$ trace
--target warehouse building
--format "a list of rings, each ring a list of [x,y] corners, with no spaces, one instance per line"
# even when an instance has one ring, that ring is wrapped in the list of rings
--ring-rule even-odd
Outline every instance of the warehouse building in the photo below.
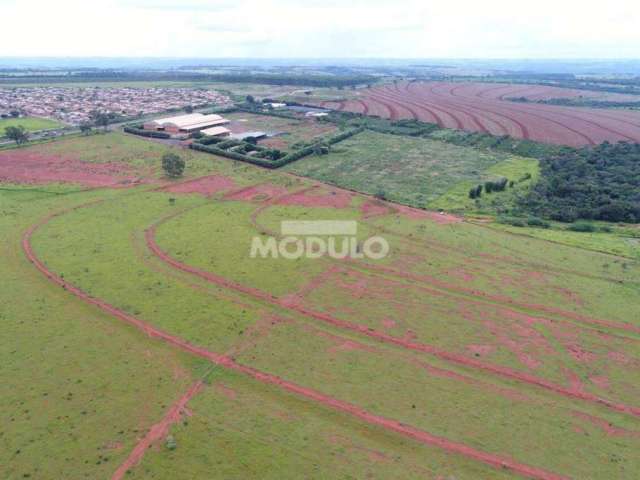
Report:
[[[229,121],[219,115],[213,114],[206,115],[201,113],[192,113],[183,115],[158,119],[144,123],[144,130],[164,131],[171,134],[192,133],[229,123]]]
[[[203,135],[207,136],[226,137],[230,136],[231,132],[230,130],[224,127],[220,126],[216,126],[210,128],[204,129],[200,131]]]

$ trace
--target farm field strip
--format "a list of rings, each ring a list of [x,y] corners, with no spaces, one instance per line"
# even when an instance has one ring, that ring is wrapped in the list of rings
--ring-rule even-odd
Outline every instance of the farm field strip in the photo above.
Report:
[[[187,352],[204,358],[215,364],[249,376],[260,382],[278,386],[283,389],[316,402],[322,405],[354,416],[366,422],[400,434],[425,444],[435,446],[453,453],[465,456],[500,469],[508,469],[527,478],[546,480],[559,480],[568,478],[539,468],[520,463],[514,460],[480,451],[463,444],[454,442],[390,419],[373,414],[356,406],[325,395],[317,391],[289,382],[278,377],[235,362],[229,357],[195,346],[180,338],[158,329],[151,324],[135,317],[113,306],[101,299],[90,296],[49,269],[36,255],[31,245],[31,238],[35,232],[53,218],[86,205],[82,205],[73,208],[53,213],[28,229],[23,236],[22,245],[25,254],[31,263],[50,280],[82,300],[101,309],[140,330],[150,337],[160,339]],[[190,392],[195,392],[198,388],[196,383]],[[184,405],[182,399],[177,405]],[[189,396],[182,398],[188,400]]]
[[[571,129],[561,118],[584,123],[584,126],[580,126],[579,130],[584,133],[591,131],[594,136],[593,140],[602,134],[601,130],[610,134],[623,140],[634,141],[638,139],[637,130],[622,132],[604,122],[599,122],[598,119],[614,121],[632,127],[638,127],[638,125],[629,121],[624,113],[606,114],[600,110],[565,107],[558,107],[550,105],[532,104],[526,104],[526,113],[534,115],[540,114],[545,119],[559,123],[563,128]],[[444,94],[464,103],[471,101],[476,98],[457,93],[465,87],[449,85],[442,86],[446,89]],[[499,106],[515,113],[517,103],[500,100]],[[491,101],[483,99],[482,103],[488,106]]]
[[[515,123],[522,128],[526,128],[527,135],[524,138],[535,140],[543,139],[553,143],[559,141],[555,135],[557,127],[563,128],[575,136],[575,140],[569,141],[582,142],[589,145],[595,145],[596,141],[586,134],[558,121],[550,119],[528,112],[524,112],[517,108],[509,108],[509,105],[506,106],[500,105],[495,106],[483,105],[481,110],[486,110],[491,113],[501,115]],[[422,98],[434,95],[435,85],[430,85],[427,92],[427,87],[422,84],[423,90],[418,90],[409,85],[405,85],[405,90],[407,94]],[[536,137],[536,131],[538,131],[538,137]]]
[[[475,112],[477,118],[481,118],[476,114],[480,114],[488,121],[495,124],[500,130],[488,130],[488,133],[499,134],[508,134],[525,138],[529,138],[529,132],[527,127],[516,119],[498,112],[490,112],[466,105],[466,108]],[[424,102],[423,98],[412,94],[407,90],[408,85],[399,86],[397,83],[391,91],[389,87],[384,87],[389,94],[398,101],[403,101],[408,98],[416,102]],[[440,122],[440,126],[448,128],[459,128],[460,121],[455,124]],[[436,104],[449,111],[449,105],[440,105],[441,102],[438,98]]]
[[[576,107],[565,107],[532,103],[518,103],[504,100],[508,97],[540,90],[535,86],[516,86],[504,85],[487,87],[483,84],[468,84],[435,82],[429,83],[412,82],[372,88],[361,93],[361,102],[367,103],[367,99],[387,103],[387,118],[398,117],[389,106],[407,109],[412,116],[423,121],[436,123],[443,127],[482,132],[498,135],[507,134],[525,139],[573,146],[592,145],[606,141],[640,141],[640,113],[620,111],[603,112],[599,110]],[[336,109],[364,113],[363,104],[350,101],[331,105]],[[376,110],[375,115],[383,115],[382,110]]]
[[[594,134],[597,135],[599,129],[614,135],[618,136],[627,141],[635,141],[635,138],[625,133],[601,123],[596,122],[596,119],[611,120],[625,124],[632,127],[638,127],[639,125],[627,122],[624,118],[619,118],[596,111],[583,112],[579,110],[572,109],[565,111],[557,111],[553,109],[554,106],[550,106],[538,104],[528,105],[529,110],[546,114],[545,118],[549,119],[553,116],[557,116],[579,121],[584,122],[587,127],[595,127]],[[445,95],[466,99],[467,97],[455,94],[461,88],[448,85],[445,89]],[[560,123],[564,128],[570,128],[563,123]]]
[[[465,104],[448,101],[445,100],[444,105],[449,109],[463,113],[469,116],[473,121],[473,123],[466,123],[466,130],[474,130],[497,135],[508,134],[509,130],[505,125],[496,120],[492,120],[487,116],[487,112],[481,112],[484,116],[484,118],[480,118],[477,114],[478,110]],[[440,99],[444,97],[438,93],[432,88],[429,92]],[[401,94],[406,94],[411,93],[407,90],[405,91],[395,90]],[[512,121],[512,119],[505,117],[507,120]],[[494,129],[496,125],[499,130]]]

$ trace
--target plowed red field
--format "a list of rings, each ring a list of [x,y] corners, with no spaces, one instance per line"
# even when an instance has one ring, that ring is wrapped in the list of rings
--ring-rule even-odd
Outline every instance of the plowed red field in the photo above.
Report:
[[[530,103],[510,102],[509,98],[524,96],[533,100],[548,98],[576,97],[578,91],[542,86],[471,83],[417,82],[402,82],[365,90],[359,100],[325,103],[326,107],[395,119],[410,118],[436,123],[442,127],[489,133],[495,135],[505,135],[547,143],[575,146],[594,145],[605,141],[616,142],[621,141],[640,142],[640,112],[567,107]]]

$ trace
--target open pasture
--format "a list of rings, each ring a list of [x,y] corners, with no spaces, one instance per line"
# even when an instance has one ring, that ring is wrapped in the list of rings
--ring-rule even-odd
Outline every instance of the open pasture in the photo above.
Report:
[[[23,126],[27,131],[32,132],[63,127],[64,125],[54,120],[44,118],[28,117],[23,118],[12,118],[0,119],[0,137],[5,136],[5,128],[13,126]]]
[[[637,300],[640,266],[629,259],[514,235],[465,222],[456,217],[418,210],[298,177],[208,155],[180,150],[188,159],[185,179],[170,182],[157,171],[158,158],[171,147],[118,134],[59,141],[45,153],[29,147],[24,155],[66,156],[87,165],[111,164],[144,172],[145,181],[109,189],[64,178],[33,187],[16,178],[2,185],[2,270],[12,280],[0,296],[11,339],[0,351],[1,364],[16,381],[5,387],[3,413],[7,418],[0,468],[4,476],[91,478],[336,478],[634,478],[640,467],[640,376],[640,305]],[[279,237],[283,220],[357,220],[359,243],[372,234],[383,236],[392,248],[384,260],[250,258],[252,237]]]

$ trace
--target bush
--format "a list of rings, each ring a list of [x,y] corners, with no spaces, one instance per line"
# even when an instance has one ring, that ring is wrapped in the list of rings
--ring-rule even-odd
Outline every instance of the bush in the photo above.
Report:
[[[472,188],[469,192],[469,198],[474,199],[479,198],[482,196],[483,186],[484,185],[480,184],[475,187]]]
[[[174,153],[165,153],[162,158],[162,167],[168,177],[175,178],[182,176],[185,168],[185,162],[181,157]]]
[[[589,223],[583,222],[577,222],[579,223],[575,223],[568,226],[567,229],[568,230],[575,232],[582,232],[587,233],[594,232],[597,230],[595,226]]]
[[[211,136],[207,136],[198,139],[197,142],[203,145],[219,144],[219,143],[223,142],[223,139],[219,137]]]
[[[529,226],[542,228],[546,229],[550,228],[550,224],[546,221],[537,217],[529,217],[526,222]]]
[[[497,219],[498,223],[505,224],[517,227],[527,227],[527,223],[522,219],[523,218],[502,216]]]
[[[140,136],[152,138],[167,139],[171,138],[171,135],[167,133],[149,130],[145,130],[141,128],[129,126],[123,128],[124,132]]]

